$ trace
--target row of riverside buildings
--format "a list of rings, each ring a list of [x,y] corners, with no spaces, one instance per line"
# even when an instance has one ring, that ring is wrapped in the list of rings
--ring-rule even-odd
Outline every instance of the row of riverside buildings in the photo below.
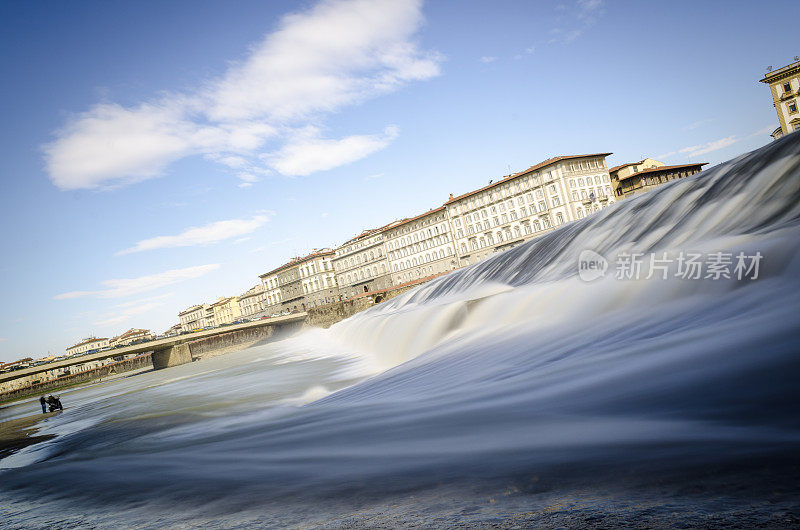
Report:
[[[623,198],[645,192],[658,185],[699,172],[704,163],[669,166],[650,158],[608,169],[605,160],[611,153],[556,156],[519,172],[491,181],[484,187],[456,196],[451,195],[444,204],[415,216],[394,221],[378,228],[365,230],[337,247],[318,249],[303,257],[297,257],[259,276],[260,282],[239,296],[221,298],[212,303],[194,305],[179,313],[181,331],[190,331],[283,312],[300,311],[339,301],[381,292],[395,287],[419,283],[452,270],[466,266],[535,238],[566,223],[588,216]]]

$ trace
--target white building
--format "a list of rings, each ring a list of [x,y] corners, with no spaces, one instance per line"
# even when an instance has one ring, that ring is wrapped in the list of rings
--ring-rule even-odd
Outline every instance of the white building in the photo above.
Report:
[[[248,317],[261,312],[265,309],[265,296],[263,284],[257,284],[241,295],[237,298],[241,315]]]
[[[103,338],[89,337],[82,340],[76,344],[66,349],[67,355],[78,355],[86,353],[90,351],[97,350],[109,346],[109,338]]]
[[[385,243],[391,270],[391,278],[394,285],[398,285],[443,273],[454,269],[458,266],[453,237],[445,205],[412,218],[399,221],[385,230]]]
[[[136,328],[131,328],[122,334],[109,340],[109,346],[125,346],[137,342],[154,338],[154,335],[149,330]]]
[[[200,329],[204,327],[205,309],[204,305],[194,305],[179,313],[179,318],[182,331],[191,331],[194,329]]]
[[[259,276],[263,290],[265,301],[264,303],[266,312],[272,314],[276,313],[281,311],[282,296],[278,279],[278,273],[285,265],[272,270]]]
[[[336,277],[332,260],[334,256],[334,251],[329,249],[316,250],[307,256],[297,261],[298,270],[305,299],[305,308],[315,307],[337,301],[339,297],[339,291],[336,281]]]
[[[561,156],[552,158],[520,172],[507,176],[480,189],[455,197],[451,196],[445,205],[456,242],[456,251],[460,259],[459,266],[464,266],[478,261],[493,253],[510,248],[563,224],[584,217],[615,202],[605,158],[612,153],[597,154]]]
[[[383,227],[376,229],[367,230],[336,248],[333,263],[340,294],[345,298],[350,298],[360,294],[388,288],[392,283],[388,259],[384,246],[385,237],[384,231],[398,222],[394,222]]]

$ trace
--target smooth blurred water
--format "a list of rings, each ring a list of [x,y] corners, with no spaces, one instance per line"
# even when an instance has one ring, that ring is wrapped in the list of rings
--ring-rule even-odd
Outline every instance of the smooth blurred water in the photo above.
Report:
[[[250,525],[346,524],[340,513],[377,505],[396,522],[413,507],[421,519],[446,524],[493,488],[507,489],[505,511],[526,507],[515,495],[536,476],[551,493],[597,476],[666,476],[678,469],[708,466],[731,473],[763,458],[783,458],[800,448],[800,419],[796,411],[800,396],[800,288],[800,135],[794,134],[751,154],[615,206],[463,270],[457,271],[324,330],[312,330],[287,340],[162,371],[143,374],[64,393],[65,413],[47,420],[39,433],[58,436],[0,461],[0,488],[8,525],[37,526],[92,524],[101,526]],[[725,252],[763,255],[758,280],[615,279],[613,269],[604,278],[587,284],[577,277],[578,257],[587,248],[613,261],[618,252]],[[0,418],[19,414],[22,406],[35,413],[39,404],[30,402],[0,411]],[[748,489],[753,476],[750,468],[736,478]]]

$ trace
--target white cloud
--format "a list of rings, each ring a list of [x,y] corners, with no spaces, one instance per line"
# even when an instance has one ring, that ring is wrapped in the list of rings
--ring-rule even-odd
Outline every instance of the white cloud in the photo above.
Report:
[[[713,121],[713,119],[703,119],[705,120],[700,120],[692,123],[683,127],[682,130],[693,130],[705,124]]]
[[[657,160],[665,159],[673,156],[677,154],[677,152],[675,151],[671,151],[673,152],[670,152],[658,155],[654,158]]]
[[[191,227],[177,235],[159,236],[139,241],[132,247],[119,251],[115,255],[122,255],[137,252],[166,248],[182,247],[213,244],[228,239],[251,233],[265,224],[271,219],[269,214],[259,214],[247,219],[232,219],[214,222],[198,227]]]
[[[127,302],[113,306],[109,312],[99,317],[99,320],[94,321],[94,325],[102,326],[103,325],[113,325],[128,321],[133,317],[147,313],[163,306],[166,299],[172,297],[175,293],[168,293],[161,295],[145,299],[141,299]]]
[[[756,131],[750,135],[751,137],[755,136],[759,136],[771,134],[777,127],[776,125],[772,124],[764,127],[763,128]]]
[[[308,10],[283,17],[278,28],[253,47],[245,59],[232,67],[219,79],[208,81],[198,92],[170,94],[128,107],[112,103],[98,104],[70,119],[65,127],[55,133],[55,140],[43,148],[48,173],[52,182],[61,189],[106,188],[160,176],[171,162],[188,156],[201,154],[232,169],[247,169],[267,140],[289,135],[309,121],[318,123],[320,116],[375,96],[396,90],[408,82],[428,79],[439,74],[440,55],[421,51],[413,38],[423,23],[420,0],[323,0]],[[358,136],[340,140],[346,144]]]
[[[597,23],[599,17],[604,14],[603,5],[603,0],[577,0],[575,4],[575,9],[570,11],[575,17],[571,20],[565,21],[566,29],[559,27],[553,28],[550,32],[553,36],[546,44],[565,43],[570,43],[580,37],[585,30],[593,26]],[[566,11],[565,6],[561,4],[556,6],[556,10],[562,11]]]
[[[199,266],[170,270],[160,273],[135,278],[106,280],[102,282],[106,289],[91,291],[75,291],[63,293],[52,297],[57,300],[71,299],[90,296],[102,298],[119,298],[157,289],[180,282],[201,277],[219,268],[221,264],[208,264]]]
[[[378,173],[370,175],[369,175],[363,178],[364,181],[375,180],[381,178],[384,176],[384,173]]]
[[[493,62],[497,60],[497,57],[489,56],[484,56],[480,58],[479,61],[483,63],[489,63]]]
[[[729,146],[739,141],[739,139],[734,136],[730,136],[702,144],[683,148],[677,151],[678,153],[685,154],[690,158],[694,158]]]
[[[387,127],[383,135],[359,135],[349,136],[339,140],[325,139],[319,137],[319,131],[315,128],[309,127],[299,133],[277,152],[263,157],[266,163],[280,173],[287,176],[303,176],[319,171],[328,170],[360,159],[385,147],[395,139],[398,133],[396,127]]]

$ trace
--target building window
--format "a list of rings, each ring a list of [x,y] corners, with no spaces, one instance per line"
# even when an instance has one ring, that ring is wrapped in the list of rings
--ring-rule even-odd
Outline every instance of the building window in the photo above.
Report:
[[[788,103],[787,105],[789,113],[790,114],[795,114],[798,112],[796,100]]]
[[[791,92],[791,87],[790,82],[787,82],[783,84],[783,87],[784,93],[788,93]]]

